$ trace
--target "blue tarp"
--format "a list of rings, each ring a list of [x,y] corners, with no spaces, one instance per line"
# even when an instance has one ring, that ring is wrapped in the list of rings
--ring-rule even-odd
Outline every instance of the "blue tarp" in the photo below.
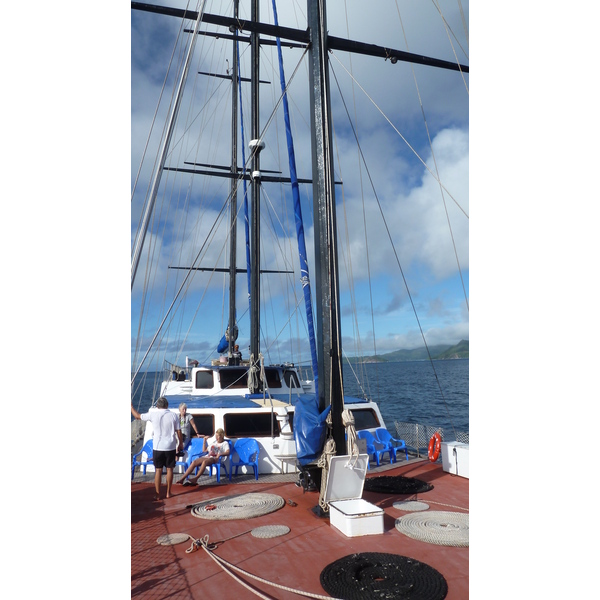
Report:
[[[298,397],[295,406],[294,420],[293,427],[298,461],[300,465],[305,465],[316,460],[320,457],[325,441],[327,431],[326,418],[331,408],[329,405],[322,413],[319,413],[318,402],[315,394],[307,394]]]
[[[229,343],[227,340],[225,335],[223,335],[217,347],[217,351],[218,353],[222,353],[224,352],[228,349]]]

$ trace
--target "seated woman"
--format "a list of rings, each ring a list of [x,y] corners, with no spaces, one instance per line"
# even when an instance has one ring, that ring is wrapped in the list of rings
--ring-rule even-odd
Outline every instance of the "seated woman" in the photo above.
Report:
[[[228,443],[224,439],[224,430],[220,428],[216,430],[215,435],[207,440],[208,436],[203,436],[203,452],[209,451],[207,455],[199,457],[192,462],[182,477],[177,483],[180,484],[195,484],[200,476],[204,473],[206,467],[219,461],[221,456],[228,456],[230,452]],[[200,467],[197,475],[186,480],[191,473],[197,468],[195,467]]]

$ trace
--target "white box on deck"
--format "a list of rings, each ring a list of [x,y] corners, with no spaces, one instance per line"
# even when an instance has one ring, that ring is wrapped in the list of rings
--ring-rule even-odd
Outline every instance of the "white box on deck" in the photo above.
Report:
[[[441,442],[441,450],[443,470],[446,472],[469,478],[469,445],[459,442]]]
[[[330,524],[349,537],[384,533],[383,520],[384,510],[362,499],[362,494],[368,463],[368,455],[360,454],[358,458],[346,455],[332,457],[328,475],[325,501],[329,503]]]

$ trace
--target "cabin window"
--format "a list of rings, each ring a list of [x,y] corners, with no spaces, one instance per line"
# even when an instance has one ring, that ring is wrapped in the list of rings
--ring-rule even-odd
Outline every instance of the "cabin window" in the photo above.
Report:
[[[210,414],[203,414],[199,415],[192,415],[195,424],[198,431],[201,435],[207,435],[211,436],[214,435],[215,428],[214,423],[214,415]],[[195,436],[195,432],[192,426],[191,431],[192,437]]]
[[[214,385],[213,380],[213,371],[196,371],[195,384],[196,389],[212,389]]]
[[[224,416],[224,427],[228,437],[236,438],[241,437],[270,437],[273,431],[273,436],[278,436],[280,433],[279,423],[276,418],[275,414],[253,412],[251,413],[231,413]]]
[[[272,389],[275,388],[281,388],[282,385],[278,369],[270,368],[266,368],[265,373],[267,381],[267,386]]]
[[[375,411],[371,409],[351,409],[351,412],[354,418],[356,431],[381,427],[379,420]]]
[[[291,370],[284,370],[284,379],[287,386],[291,388],[301,388],[296,372]]]
[[[221,389],[232,388],[248,388],[247,375],[247,368],[227,368],[219,370]]]

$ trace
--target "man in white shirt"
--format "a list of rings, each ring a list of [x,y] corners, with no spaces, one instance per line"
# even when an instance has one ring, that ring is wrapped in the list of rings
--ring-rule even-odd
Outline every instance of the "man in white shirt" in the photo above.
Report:
[[[167,487],[166,498],[172,498],[171,489],[176,458],[176,452],[183,449],[183,441],[181,433],[179,416],[168,410],[168,402],[166,398],[162,397],[157,400],[156,406],[158,410],[140,414],[131,404],[131,411],[135,419],[151,422],[153,427],[153,461],[155,469],[155,501],[160,500],[160,490],[163,466],[167,469],[166,481]]]

